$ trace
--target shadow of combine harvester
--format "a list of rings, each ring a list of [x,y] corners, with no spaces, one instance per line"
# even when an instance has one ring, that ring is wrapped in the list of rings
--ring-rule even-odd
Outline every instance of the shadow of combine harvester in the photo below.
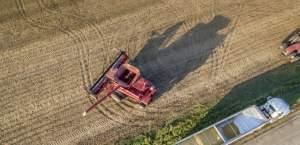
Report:
[[[196,25],[168,46],[164,46],[164,44],[168,43],[175,34],[178,29],[183,25],[183,22],[178,23],[167,29],[162,33],[157,35],[153,35],[151,39],[147,43],[142,50],[141,50],[133,61],[134,64],[139,67],[144,76],[152,82],[159,89],[158,93],[155,98],[157,98],[169,90],[177,83],[183,79],[187,75],[191,72],[203,65],[207,59],[213,52],[218,46],[222,45],[226,35],[218,34],[217,32],[222,29],[226,27],[231,20],[223,16],[215,16],[213,20],[208,23],[200,23]]]

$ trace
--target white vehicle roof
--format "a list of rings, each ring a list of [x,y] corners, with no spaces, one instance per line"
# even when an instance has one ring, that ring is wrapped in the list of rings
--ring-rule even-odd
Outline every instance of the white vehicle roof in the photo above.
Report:
[[[276,110],[277,111],[281,112],[285,115],[288,115],[286,114],[290,113],[290,109],[289,104],[286,103],[283,99],[276,97],[273,98],[269,100],[268,99],[268,103],[272,105]]]

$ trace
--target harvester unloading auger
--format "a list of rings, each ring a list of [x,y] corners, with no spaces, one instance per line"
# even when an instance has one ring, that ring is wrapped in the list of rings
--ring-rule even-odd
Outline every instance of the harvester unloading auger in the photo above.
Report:
[[[83,114],[84,117],[88,112],[94,108],[108,97],[111,97],[119,103],[122,98],[127,97],[135,102],[139,103],[143,107],[147,105],[151,102],[153,96],[157,90],[152,84],[151,82],[147,80],[142,77],[139,69],[133,66],[128,63],[128,55],[124,51],[120,51],[119,55],[116,59],[89,90],[92,95],[94,95],[97,100],[94,104],[87,109]]]

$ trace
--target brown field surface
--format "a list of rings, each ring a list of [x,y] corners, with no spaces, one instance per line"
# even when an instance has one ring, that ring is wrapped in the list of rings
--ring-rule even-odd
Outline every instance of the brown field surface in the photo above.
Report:
[[[58,144],[62,145],[77,144],[111,144],[123,138],[141,133],[161,125],[165,122],[192,109],[197,104],[204,104],[221,98],[236,85],[288,62],[287,58],[283,57],[278,49],[281,40],[296,27],[300,27],[300,0],[294,0],[230,0],[108,0],[1,0],[0,7],[0,144],[29,144],[33,145],[48,144]],[[84,118],[81,113],[95,101],[86,91],[98,77],[113,60],[116,53],[112,48],[125,48],[132,59],[132,63],[140,67],[145,77],[151,80],[159,88],[159,92],[152,104],[143,109],[127,100],[117,103],[110,99],[106,100]]]

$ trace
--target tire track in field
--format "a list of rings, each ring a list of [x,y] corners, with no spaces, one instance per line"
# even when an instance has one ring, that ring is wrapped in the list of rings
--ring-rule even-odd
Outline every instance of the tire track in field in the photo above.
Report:
[[[107,107],[103,105],[101,108],[104,108],[97,111],[99,111],[105,116],[109,118],[118,122],[119,123],[121,123],[121,121],[119,121],[123,119],[118,120],[115,120],[116,117],[112,115],[115,114],[119,111],[117,110],[111,110]],[[99,38],[102,40],[103,40],[103,35],[102,31],[98,28],[97,27],[95,24],[91,23],[90,24],[87,20],[88,23],[87,24],[93,28],[97,33]],[[78,15],[74,15],[70,14],[59,13],[59,14],[73,17],[73,18],[82,20],[82,16]],[[46,7],[44,3],[43,4],[43,0],[40,0],[40,3],[44,5],[43,7]],[[103,57],[104,59],[102,60],[108,60],[104,58],[105,55],[106,57],[108,56],[104,54],[106,53],[103,53]],[[109,48],[110,45],[106,46],[104,48]],[[117,105],[123,109],[126,109],[124,108],[123,108],[119,105]],[[114,39],[113,38],[111,42],[113,42]],[[107,51],[104,49],[103,52]],[[112,61],[110,61],[109,62],[104,64],[108,64],[108,63]],[[108,44],[106,43],[102,42],[104,43],[102,44]],[[52,11],[51,11],[52,13],[54,12]],[[103,71],[105,71],[104,68]],[[123,122],[122,124],[124,124]]]
[[[219,69],[223,69],[226,62],[225,61],[225,57],[228,57],[229,53],[228,49],[230,49],[231,45],[231,40],[235,32],[238,22],[240,18],[240,16],[237,16],[233,22],[233,24],[231,28],[226,32],[227,37],[226,37],[228,41],[227,42],[225,38],[225,41],[220,47],[219,49],[223,49],[221,51],[213,53],[212,58],[211,69],[210,74],[212,79],[216,79],[215,78],[219,71]]]
[[[29,17],[27,15],[25,10],[24,5],[22,0],[15,0],[15,3],[17,10],[21,16],[27,23],[28,24],[29,24],[34,27],[36,27],[42,29],[50,30],[54,28],[43,25],[40,24]]]
[[[15,112],[14,107],[16,106],[12,106],[9,104],[10,105],[5,105],[7,106],[11,106],[11,107],[12,108],[8,108],[6,112],[5,111],[3,115],[5,115],[7,119],[15,117],[12,115],[14,114],[8,114],[14,112]],[[37,104],[31,104],[31,102],[24,102],[25,101],[28,99],[18,99],[19,102],[23,102],[25,103],[16,103],[22,105],[22,106],[27,105],[29,105],[29,106],[26,107],[24,108],[26,109],[31,108],[34,106],[30,106],[30,105],[36,105]],[[49,103],[45,100],[40,100],[42,101],[38,102],[42,104],[38,104],[42,107],[46,105],[46,106],[50,106],[45,104]],[[38,113],[41,113],[46,110],[49,108],[41,108]],[[21,114],[20,114],[20,117],[23,116],[22,119],[26,119],[27,117],[31,117],[24,114],[25,115]],[[73,86],[71,87],[66,87],[63,89],[68,89],[77,88]],[[53,94],[59,94],[60,91],[52,91]],[[46,94],[44,94],[43,97],[45,98],[49,97],[50,98],[52,97]],[[38,96],[39,93],[37,92],[39,91],[36,91],[37,93],[34,94],[34,96]],[[26,110],[21,110],[19,111],[21,112],[25,112]],[[35,99],[37,100],[33,100],[35,101],[39,101],[39,99]],[[36,110],[32,110],[35,111],[32,113],[36,113]],[[49,92],[47,91],[43,92],[45,93]],[[23,96],[24,96],[27,94],[25,93]],[[56,102],[57,102],[59,101],[54,101]],[[53,103],[53,100],[51,100],[52,101]],[[29,111],[31,110],[27,110],[28,111]],[[68,84],[67,82],[66,84]],[[64,101],[66,101],[65,99]],[[51,107],[53,107],[52,105]],[[31,114],[30,112],[29,114]]]
[[[243,5],[241,1],[237,9],[241,10],[240,11],[239,15],[234,18],[233,23],[227,32],[227,41],[223,42],[225,43],[221,45],[220,48],[221,51],[216,52],[218,53],[213,53],[210,60],[208,60],[209,63],[207,64],[211,64],[211,69],[209,74],[211,75],[210,77],[214,79],[218,79],[216,78],[214,78],[218,73],[219,72],[223,70],[226,62],[226,58],[230,55],[230,52],[232,51],[231,44],[232,38],[235,32],[236,34],[236,28],[238,24],[239,26],[240,16],[243,14],[242,11],[244,7],[244,3]],[[214,11],[216,10],[211,10]],[[215,5],[214,7],[216,7]]]
[[[236,56],[243,54],[242,51],[245,51],[240,49],[239,49],[235,51],[232,50],[234,49],[230,49],[230,51],[226,51],[228,50],[226,49],[225,54],[225,55],[223,54],[221,58],[222,61],[220,62],[223,62],[221,66],[222,71],[223,70],[225,63],[225,61],[222,60],[224,60],[230,55],[233,55],[235,57],[233,58],[237,58]],[[228,41],[225,41],[229,43],[225,43],[225,48],[227,48],[229,48],[231,44],[229,44],[233,41],[231,41],[232,37],[230,36],[232,35],[231,33]],[[233,29],[235,29],[236,25],[238,25],[238,22],[235,22]],[[228,64],[235,62],[233,61],[227,62],[227,60],[226,63],[230,63]],[[243,9],[243,6],[241,6],[241,9]],[[233,51],[232,53],[229,52]],[[237,54],[235,55],[232,54]],[[239,15],[238,17],[240,17]],[[236,61],[238,61],[237,59]]]
[[[171,7],[173,5],[169,3],[164,1],[161,1],[175,10],[173,12],[177,18],[178,20],[179,15],[176,8],[175,7]],[[212,12],[212,17],[216,16],[215,15],[215,8],[217,4],[216,1],[213,1],[213,7],[211,11],[212,11],[211,14]],[[187,29],[192,27],[192,24],[189,24],[187,21],[184,26],[185,26],[185,30],[187,31]],[[188,41],[191,41],[191,44],[196,44],[195,40],[196,38],[193,39],[193,38],[190,40]],[[195,45],[191,45],[190,47],[195,47]],[[199,3],[202,4],[199,6],[203,6],[203,3]],[[195,21],[200,21],[196,19],[195,19]],[[213,57],[215,53],[213,53],[212,55]],[[216,65],[218,65],[219,62],[218,61]],[[218,45],[217,47],[219,47]],[[218,58],[217,56],[216,58]]]
[[[68,106],[68,105],[67,104],[67,106]],[[51,114],[51,111],[50,112]],[[80,115],[80,117],[81,117],[81,116]],[[46,118],[45,117],[45,119],[46,119]],[[43,119],[42,118],[42,120],[43,120]]]
[[[106,107],[106,105],[102,105],[101,107],[102,109],[97,108],[99,109],[97,110],[101,112],[101,114],[102,114],[111,120],[112,120],[121,124],[126,125],[135,125],[133,124],[128,124],[129,121],[124,121],[127,119],[120,117],[125,115],[123,114],[126,113],[127,115],[129,111],[130,112],[132,112],[132,110],[127,110],[129,109],[124,107],[130,107],[130,109],[132,109],[136,110],[134,108],[127,104],[128,105],[121,105],[117,103],[117,105],[115,106],[119,107],[116,109],[112,108],[110,109],[111,106]],[[40,6],[47,10],[49,13],[53,13],[61,15],[70,16],[76,19],[82,20],[82,17],[78,15],[73,15],[61,13],[59,13],[49,9],[47,9],[47,7],[43,2],[43,0],[40,0],[39,2]],[[99,39],[103,40],[103,35],[101,31],[96,26],[96,25],[92,23],[88,23],[97,33],[98,31],[98,36],[101,36],[101,38]],[[128,112],[121,113],[117,113],[121,110],[124,111],[124,110],[128,111]],[[112,41],[110,41],[111,43],[116,39],[112,39]],[[130,115],[135,115],[136,113],[132,114]],[[82,33],[81,30],[80,32]],[[108,48],[110,47],[105,47]],[[108,59],[103,59],[106,60]],[[136,116],[139,117],[141,116]],[[128,119],[130,118],[129,116]],[[115,119],[118,118],[120,119]],[[114,36],[116,36],[115,34]],[[105,42],[104,44],[106,44]],[[105,51],[104,49],[103,51]],[[104,56],[104,53],[103,54]],[[106,56],[107,58],[107,55]],[[92,103],[92,100],[91,101]]]
[[[3,142],[15,141],[13,143],[20,142],[26,138],[31,137],[37,135],[39,135],[39,137],[42,137],[41,133],[47,133],[47,130],[52,128],[48,127],[54,124],[53,123],[54,120],[49,119],[49,116],[59,116],[59,115],[64,113],[64,112],[73,110],[78,106],[82,104],[82,103],[81,99],[79,99],[70,104],[66,107],[62,108],[61,107],[57,107],[55,110],[55,112],[51,111],[49,111],[49,114],[51,115],[46,115],[45,117],[37,118],[39,119],[33,118],[31,124],[36,123],[36,125],[32,126],[23,126],[26,127],[21,130],[19,129],[14,130],[17,132],[18,136],[16,138],[16,132],[15,134],[11,134],[11,137],[6,137],[6,138]],[[63,116],[59,119],[55,120],[55,125],[59,125],[60,121],[62,123],[73,120],[73,118]],[[39,121],[42,120],[44,121]]]
[[[162,3],[168,8],[170,13],[173,13],[176,18],[177,22],[181,22],[182,20],[181,21],[180,17],[181,19],[180,14],[177,10],[178,8],[174,6],[173,5],[170,1],[172,0],[161,0]],[[184,22],[183,24],[184,32],[188,32],[190,28],[188,24]]]
[[[59,90],[57,93],[53,92],[53,93],[58,95],[59,94],[60,94]],[[44,110],[47,111],[49,111],[49,109],[45,108]],[[30,116],[26,116],[26,114],[24,117],[27,118],[27,117],[30,118]],[[71,90],[73,89],[65,88],[67,90]],[[47,113],[42,114],[48,116]],[[21,118],[25,119],[23,117]],[[27,104],[22,104],[25,105]],[[42,111],[43,111],[43,110],[39,110]],[[44,92],[43,94],[45,94]],[[51,97],[50,95],[49,97]],[[45,98],[47,98],[46,96]],[[41,113],[40,111],[39,113]],[[45,102],[45,101],[44,100],[44,102]],[[47,101],[46,100],[46,102],[47,102]],[[82,101],[81,100],[81,102],[82,102]],[[63,108],[62,107],[62,109],[63,109]],[[46,109],[47,110],[45,110],[45,109]],[[20,117],[21,117],[21,116],[20,115]]]
[[[70,14],[66,14],[57,12],[50,9],[44,4],[42,0],[41,0],[37,2],[39,3],[41,8],[45,9],[48,13],[51,13],[55,15],[61,15],[73,18],[74,19],[83,21],[82,17],[78,15]],[[124,123],[122,119],[115,119],[117,118],[113,116],[110,114],[115,114],[112,111],[107,108],[101,109],[97,108],[98,112],[99,112],[107,118],[117,123],[121,124],[126,125],[126,123]],[[92,27],[97,33],[101,40],[103,40],[103,34],[101,30],[94,24],[87,21],[88,26]],[[90,82],[86,86],[85,90],[86,90],[90,89],[87,87],[91,86],[92,83],[91,82],[92,80],[90,76],[89,78]],[[86,37],[80,37],[80,36],[78,37],[80,42],[83,42],[83,40],[79,38],[83,38],[87,41]],[[92,105],[93,103],[93,99],[90,97],[88,97],[91,103]],[[84,36],[80,30],[78,30],[81,35]],[[91,96],[87,93],[86,94],[87,96]],[[76,40],[76,38],[73,38],[73,40]],[[89,73],[90,75],[90,71],[86,71]],[[103,57],[105,54],[106,53],[103,53]],[[70,29],[69,32],[72,32]],[[107,55],[104,57],[103,58],[107,57]],[[84,44],[82,43],[81,43],[82,45]],[[105,50],[102,51],[105,52]],[[85,73],[83,72],[82,72],[83,74]],[[106,44],[105,42],[104,44]],[[106,60],[105,58],[104,60]],[[72,35],[71,36],[72,38]]]
[[[234,61],[238,61],[238,58],[240,57],[235,57],[241,55],[241,56],[245,53],[242,53],[246,50],[247,52],[248,50],[254,52],[262,51],[262,50],[266,48],[260,47],[260,49],[254,51],[250,49],[253,49],[249,47],[246,47],[242,49],[239,47],[237,48],[233,48],[236,50],[229,54],[233,56],[234,56],[231,60],[230,62],[225,61],[229,64],[233,63]],[[262,46],[266,43],[263,41],[259,41],[253,40],[256,44],[256,46]],[[241,39],[241,41],[247,41],[247,37],[243,38],[245,39]],[[277,39],[277,37],[275,38],[271,38],[273,39]],[[258,54],[256,53],[251,53],[254,54]],[[264,30],[267,31],[269,30]],[[253,42],[248,42],[251,43]],[[266,27],[268,27],[267,25]],[[262,32],[264,32],[263,30]],[[267,51],[266,49],[265,51]]]
[[[75,15],[77,14],[65,13],[60,12],[62,11],[60,7],[59,8],[59,4],[58,7],[59,11],[52,10],[52,9],[48,7],[46,3],[45,4],[44,0],[38,0],[38,2],[41,8],[42,8],[49,13],[51,13],[57,15],[61,15],[74,18],[75,19],[77,19],[84,22],[95,31],[97,35],[100,40],[101,41],[102,41],[102,44],[107,44],[103,42],[106,42],[102,40],[105,40],[104,39],[104,34],[100,28],[98,28],[97,24],[95,22],[88,20],[90,19],[86,19],[82,18],[85,16]],[[108,51],[104,49],[109,47],[101,47],[101,48],[103,52]],[[106,56],[104,55],[104,53],[102,57]],[[104,9],[103,7],[102,9]]]
[[[241,13],[235,17],[231,26],[232,27],[229,27],[225,35],[227,35],[227,41],[223,42],[223,43],[220,47],[221,51],[220,51],[216,53],[216,52],[211,55],[212,56],[211,61],[211,69],[209,74],[211,75],[210,78],[215,79],[218,73],[223,70],[226,63],[226,59],[230,54],[231,48],[231,42],[236,31],[238,25],[241,18]],[[239,9],[241,12],[244,6],[243,5],[243,4],[240,3],[239,5]]]
[[[240,54],[244,54],[240,51],[238,52],[241,53],[235,56],[237,57],[233,57],[232,61],[229,63],[233,63],[235,61],[239,61],[243,60],[242,57],[243,59],[243,55]],[[263,48],[261,49],[255,49],[257,52],[262,50],[265,48],[261,47],[257,47],[259,48]],[[257,45],[264,46],[264,42],[262,42]],[[233,79],[236,79],[234,78],[236,77],[232,76]],[[251,49],[253,48],[251,48],[249,49],[250,48],[246,47],[250,50]],[[253,53],[254,55],[259,53]],[[239,60],[237,60],[233,59],[235,58]],[[208,64],[210,63],[209,61]],[[274,39],[276,39],[275,37]],[[247,51],[246,49],[245,51]],[[202,68],[201,70],[203,70]]]
[[[20,13],[25,19],[25,20],[33,26],[36,27],[43,29],[52,29],[52,27],[49,27],[42,25],[39,24],[34,22],[34,20],[28,18],[26,15],[25,11],[24,6],[21,1],[16,1],[16,4],[18,8]]]
[[[72,38],[72,39],[75,43],[79,42],[80,46],[81,45],[84,51],[82,51],[82,49],[78,48],[80,59],[80,64],[82,72],[86,72],[87,68],[86,67],[86,60],[84,60],[83,56],[85,50],[86,52],[86,47],[83,42],[84,37],[83,39],[82,37],[77,35],[73,32],[71,30],[67,30],[67,28],[63,29],[56,26],[51,25],[43,24],[40,22],[34,20],[27,15],[26,12],[24,5],[23,0],[15,0],[15,1],[17,8],[18,11],[26,22],[32,26],[35,27],[42,29],[49,30],[56,30],[56,29],[62,32],[68,36]],[[89,83],[87,77],[89,77],[84,74],[86,73],[83,73],[82,76],[85,88],[86,87],[87,87],[86,83],[87,85]]]
[[[79,41],[83,48],[85,48],[84,44],[83,43],[83,38],[77,35],[70,30],[69,31],[66,27],[65,29],[58,28],[55,26],[50,26],[44,25],[40,23],[35,21],[26,15],[25,9],[24,6],[23,1],[19,0],[19,1],[16,0],[16,3],[18,10],[26,22],[27,22],[34,27],[37,27],[41,29],[51,30],[53,29],[57,29],[66,34],[70,37],[72,38],[75,43]],[[81,58],[80,64],[82,73],[82,76],[84,84],[87,84],[87,80],[88,80],[84,74],[84,72],[88,72],[84,70],[86,70],[86,66],[84,65],[85,61],[86,60],[82,60],[83,53],[80,48],[78,48],[79,54]],[[87,87],[89,86],[85,85],[83,86]]]

